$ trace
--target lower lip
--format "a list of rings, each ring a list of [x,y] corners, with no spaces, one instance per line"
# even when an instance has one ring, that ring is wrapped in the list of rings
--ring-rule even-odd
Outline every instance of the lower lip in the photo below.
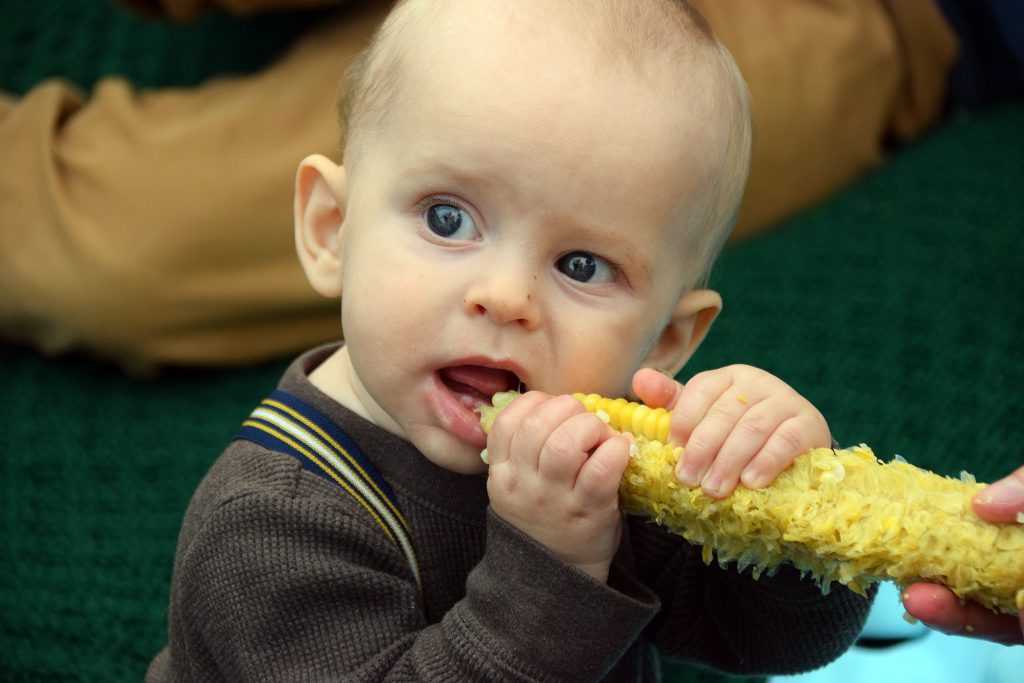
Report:
[[[434,386],[428,398],[438,416],[443,428],[465,442],[481,449],[486,446],[487,438],[480,426],[478,413],[464,404],[445,384],[436,372],[433,377]]]

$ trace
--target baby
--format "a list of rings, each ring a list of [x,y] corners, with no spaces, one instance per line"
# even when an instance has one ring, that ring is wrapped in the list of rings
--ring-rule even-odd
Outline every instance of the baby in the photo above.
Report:
[[[367,52],[349,70],[341,110],[347,139],[342,166],[318,155],[303,160],[296,179],[295,222],[299,258],[314,289],[340,299],[344,344],[315,349],[298,359],[198,487],[182,528],[171,596],[168,646],[150,666],[149,680],[267,679],[440,680],[657,680],[658,654],[746,674],[805,671],[839,656],[857,637],[869,604],[842,587],[825,596],[790,570],[762,578],[702,563],[700,549],[618,510],[616,489],[629,457],[630,437],[617,435],[567,393],[632,394],[674,411],[673,440],[687,446],[677,477],[719,498],[738,485],[765,486],[807,448],[830,444],[828,425],[814,407],[780,380],[755,368],[735,366],[700,374],[683,386],[670,379],[687,362],[721,309],[721,298],[704,286],[712,263],[736,217],[748,166],[751,134],[745,85],[729,55],[685,3],[671,0],[502,0],[410,0],[398,3]],[[495,392],[518,388],[526,392],[501,414],[487,437],[475,410]]]

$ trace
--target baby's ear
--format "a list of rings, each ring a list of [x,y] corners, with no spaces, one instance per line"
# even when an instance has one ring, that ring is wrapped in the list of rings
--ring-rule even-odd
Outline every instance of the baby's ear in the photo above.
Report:
[[[345,169],[321,155],[311,155],[302,161],[297,172],[295,185],[294,216],[296,246],[299,258],[308,280],[316,291],[326,297],[336,298],[341,295],[341,275],[340,244],[341,230],[344,219],[347,190]]]
[[[668,323],[642,365],[664,371],[674,377],[683,367],[700,345],[722,308],[722,298],[717,292],[710,290],[692,290],[685,293],[678,302]]]

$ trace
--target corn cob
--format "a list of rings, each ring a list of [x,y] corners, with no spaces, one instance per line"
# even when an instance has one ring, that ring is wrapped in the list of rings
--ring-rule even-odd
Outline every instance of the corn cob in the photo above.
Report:
[[[617,430],[634,434],[637,443],[619,487],[621,506],[628,513],[645,516],[701,547],[704,561],[752,568],[755,577],[786,562],[811,575],[825,594],[834,581],[862,594],[874,583],[889,579],[901,587],[921,580],[945,585],[961,598],[1003,613],[1015,613],[1024,606],[1024,524],[995,525],[982,520],[972,511],[971,497],[985,486],[964,472],[959,479],[944,477],[916,467],[899,458],[883,464],[866,445],[840,450],[817,448],[802,455],[767,488],[753,490],[738,486],[731,495],[719,501],[678,483],[673,470],[684,449],[668,443],[670,412],[619,399],[577,394],[577,399]],[[508,392],[494,396],[494,406],[481,409],[481,423],[488,431],[498,411],[518,394]]]

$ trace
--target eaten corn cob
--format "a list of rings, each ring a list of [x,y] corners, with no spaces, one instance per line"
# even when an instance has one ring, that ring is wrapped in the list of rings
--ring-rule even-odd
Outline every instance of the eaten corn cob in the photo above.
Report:
[[[1024,524],[995,525],[984,521],[973,512],[970,498],[985,486],[964,472],[959,479],[940,476],[913,466],[899,458],[884,464],[864,445],[841,450],[817,448],[802,455],[768,487],[756,491],[740,486],[729,496],[719,501],[678,483],[673,470],[684,449],[668,443],[670,412],[619,399],[577,394],[576,398],[617,430],[634,434],[637,446],[619,487],[623,510],[648,517],[703,548],[704,561],[752,567],[755,577],[786,562],[812,575],[824,593],[834,580],[861,594],[873,583],[888,579],[901,586],[922,580],[945,585],[960,597],[1000,612],[1015,613],[1024,606]],[[494,396],[494,406],[481,409],[481,424],[488,431],[498,411],[518,395],[515,391]]]

